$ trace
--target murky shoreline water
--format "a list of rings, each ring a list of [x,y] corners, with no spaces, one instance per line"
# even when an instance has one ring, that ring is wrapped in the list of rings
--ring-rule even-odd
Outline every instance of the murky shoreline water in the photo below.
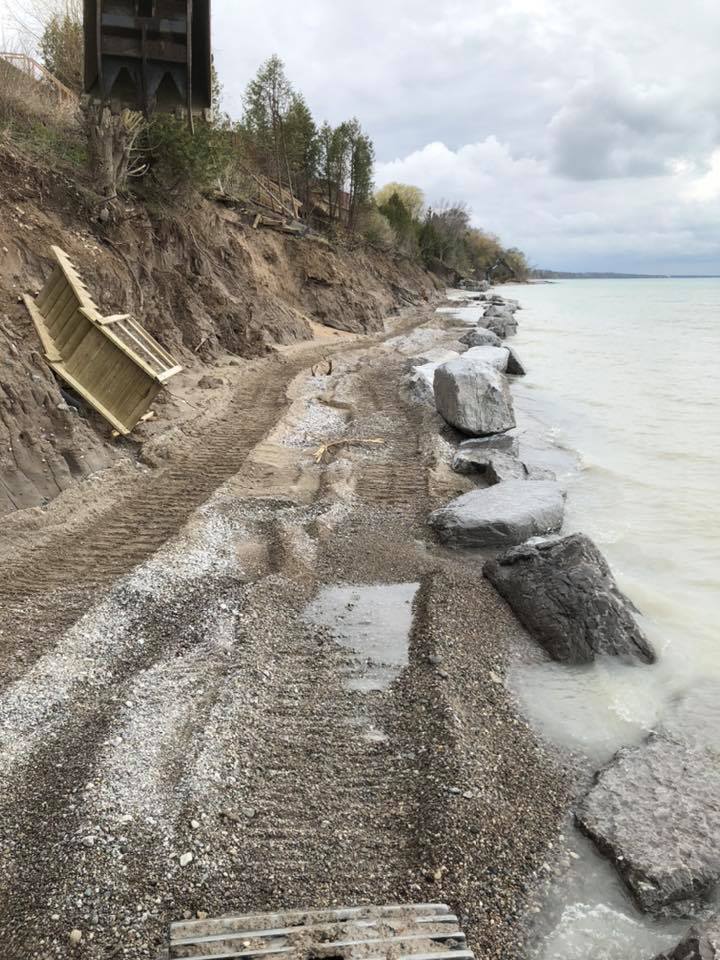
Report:
[[[720,687],[720,647],[717,643],[720,579],[716,559],[720,551],[720,511],[714,499],[720,465],[720,384],[712,362],[720,357],[720,280],[675,281],[566,281],[551,285],[505,287],[502,292],[521,301],[520,330],[513,342],[529,373],[513,387],[523,458],[547,464],[549,455],[568,490],[565,533],[580,530],[592,537],[609,559],[620,585],[643,613],[642,624],[661,656],[654,667],[634,667],[606,660],[579,669],[547,662],[517,667],[509,681],[529,720],[548,742],[575,755],[588,772],[600,768],[621,746],[638,743],[660,722],[673,703],[700,684]],[[542,960],[647,960],[676,942],[688,924],[656,923],[638,912],[610,864],[569,826],[571,860],[543,906],[532,956]],[[709,742],[720,734],[720,697],[698,696],[692,722],[706,730]],[[481,310],[466,310],[464,320],[479,319]]]

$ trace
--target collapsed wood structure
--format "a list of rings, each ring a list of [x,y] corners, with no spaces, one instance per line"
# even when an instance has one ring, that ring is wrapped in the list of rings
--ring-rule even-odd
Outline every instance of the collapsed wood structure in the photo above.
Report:
[[[220,960],[224,958],[300,960],[384,960],[389,957],[399,960],[474,960],[474,953],[468,948],[457,918],[445,904],[413,904],[379,907],[373,906],[229,916],[217,919],[182,921],[172,924],[170,930],[170,959],[195,958],[199,960]]]
[[[52,246],[56,265],[36,300],[27,295],[23,298],[42,344],[46,360],[55,373],[104,417],[119,434],[127,435],[147,412],[154,398],[168,380],[183,368],[130,314],[102,316],[72,262],[60,248]]]

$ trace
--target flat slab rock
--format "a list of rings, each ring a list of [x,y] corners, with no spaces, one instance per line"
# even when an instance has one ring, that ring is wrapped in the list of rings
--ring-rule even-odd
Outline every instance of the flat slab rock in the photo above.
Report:
[[[500,453],[517,458],[519,451],[519,443],[517,438],[508,434],[502,434],[481,438],[473,438],[462,442],[455,453],[452,463],[452,469],[459,474],[469,475],[475,473],[485,473],[489,463],[494,454]]]
[[[494,486],[465,494],[432,514],[429,521],[443,543],[459,547],[502,547],[521,543],[532,537],[558,531],[564,519],[564,492],[557,483],[545,481],[508,480]]]
[[[672,739],[661,733],[653,735],[639,747],[622,750],[598,776],[596,783],[576,809],[576,820],[579,827],[614,864],[641,909],[658,917],[697,917],[713,901],[720,874],[720,762],[716,751],[702,744]]]
[[[524,544],[485,564],[484,574],[500,593],[529,632],[546,650],[554,660],[570,664],[590,664],[600,653],[651,663],[655,660],[654,652],[635,620],[631,603],[618,588],[609,566],[595,544],[585,535],[574,534],[536,544]]]
[[[717,960],[720,956],[720,915],[716,917],[699,927],[693,927],[679,945],[672,952],[659,955],[654,960]]]

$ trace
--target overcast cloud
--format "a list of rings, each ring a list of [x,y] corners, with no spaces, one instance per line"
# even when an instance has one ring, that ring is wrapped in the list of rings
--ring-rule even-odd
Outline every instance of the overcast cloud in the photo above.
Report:
[[[500,234],[505,242],[522,247],[536,264],[556,268],[672,272],[720,272],[720,56],[720,5],[714,0],[532,0],[304,0],[213,0],[215,53],[230,113],[240,116],[243,89],[260,62],[275,51],[285,60],[289,76],[306,96],[317,118],[336,122],[355,114],[377,143],[377,184],[396,178],[422,186],[429,201],[466,199],[477,224]]]

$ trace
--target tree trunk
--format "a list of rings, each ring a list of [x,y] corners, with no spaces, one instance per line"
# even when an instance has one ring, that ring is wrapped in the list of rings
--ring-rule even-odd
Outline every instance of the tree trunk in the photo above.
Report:
[[[119,194],[126,186],[133,147],[142,125],[142,115],[123,109],[119,114],[114,114],[107,105],[89,105],[86,111],[86,124],[88,140],[88,154],[91,171],[97,182],[100,194],[109,202],[115,200]]]

